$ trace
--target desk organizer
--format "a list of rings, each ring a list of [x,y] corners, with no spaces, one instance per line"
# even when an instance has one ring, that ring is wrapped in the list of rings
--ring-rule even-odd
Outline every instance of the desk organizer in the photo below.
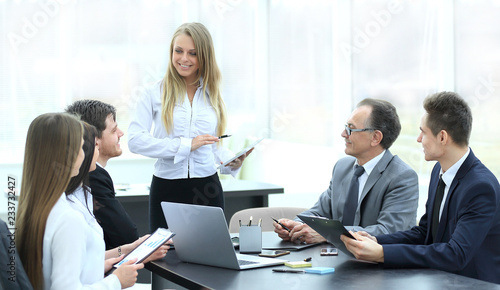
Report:
[[[240,253],[261,253],[262,247],[262,230],[260,226],[256,225],[254,226],[241,226],[239,233],[239,245]]]

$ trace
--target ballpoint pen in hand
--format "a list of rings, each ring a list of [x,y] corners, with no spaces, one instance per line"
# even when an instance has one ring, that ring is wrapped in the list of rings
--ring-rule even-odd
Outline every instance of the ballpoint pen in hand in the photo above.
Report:
[[[289,232],[291,232],[291,230],[276,219],[273,217],[271,217],[273,220],[274,221],[281,226],[281,227]]]

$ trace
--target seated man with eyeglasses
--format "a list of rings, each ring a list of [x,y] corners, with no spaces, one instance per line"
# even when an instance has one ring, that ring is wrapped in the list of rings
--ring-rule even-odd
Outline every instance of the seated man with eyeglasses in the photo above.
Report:
[[[387,101],[374,99],[364,99],[357,106],[349,118],[341,135],[345,140],[345,152],[348,156],[339,160],[334,166],[330,185],[327,190],[323,192],[314,206],[301,214],[321,216],[341,221],[348,230],[358,231],[362,230],[372,235],[386,234],[409,229],[416,224],[416,215],[419,194],[418,187],[418,178],[416,172],[399,158],[390,152],[389,148],[397,138],[401,130],[400,122],[395,107]],[[297,218],[294,220],[283,219],[279,221],[291,231],[285,230],[279,223],[274,223],[275,231],[282,239],[294,241],[298,240],[308,243],[315,243],[327,240]]]

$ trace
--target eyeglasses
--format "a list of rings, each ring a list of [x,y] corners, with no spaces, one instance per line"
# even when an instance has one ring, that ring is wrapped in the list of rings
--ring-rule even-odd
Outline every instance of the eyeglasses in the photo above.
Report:
[[[377,130],[372,128],[355,129],[350,128],[348,125],[345,125],[345,129],[347,133],[348,137],[349,136],[353,133],[351,132],[357,132],[372,131]]]

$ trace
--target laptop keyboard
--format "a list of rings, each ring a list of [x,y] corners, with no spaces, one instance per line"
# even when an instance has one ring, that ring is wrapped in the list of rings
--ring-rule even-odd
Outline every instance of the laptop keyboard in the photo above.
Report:
[[[256,264],[260,263],[259,262],[246,260],[238,260],[239,265],[242,266]]]

